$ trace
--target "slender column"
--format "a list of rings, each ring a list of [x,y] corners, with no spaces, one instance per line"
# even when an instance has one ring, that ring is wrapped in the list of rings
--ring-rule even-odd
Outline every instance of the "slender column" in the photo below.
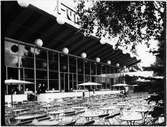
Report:
[[[6,79],[8,79],[8,67],[6,65]],[[8,85],[6,83],[6,94],[8,94]]]
[[[65,83],[65,79],[66,73],[64,71],[64,85],[63,83],[64,87],[64,93],[65,91],[65,86],[66,88]]]
[[[58,52],[58,81],[59,87],[59,91],[61,91],[61,82],[60,69],[60,54]]]
[[[89,75],[89,79],[90,77],[89,81],[91,81],[91,63],[90,61],[89,68],[90,72]],[[91,88],[92,90],[92,85]]]
[[[76,57],[76,88],[78,91],[78,59]]]
[[[23,66],[23,80],[25,80],[25,70]],[[23,88],[24,94],[25,92],[25,85],[24,83]]]
[[[101,64],[101,75],[102,73],[103,66]],[[101,78],[101,83],[102,81],[102,76]],[[102,87],[104,85],[101,85],[101,89]]]
[[[47,49],[47,87],[48,85],[47,89],[49,90],[50,89],[49,80],[49,53]]]
[[[70,89],[70,85],[69,76],[70,70],[69,66],[70,68],[69,63],[69,55],[67,55],[67,59],[68,71],[68,76],[67,74],[68,78],[68,92]]]
[[[35,49],[36,49],[34,45],[34,85],[35,95],[36,93],[36,58]]]
[[[83,79],[85,83],[85,61],[83,61]]]
[[[21,76],[21,73],[20,70],[21,72],[20,68],[21,70],[20,66],[21,60],[21,56],[18,56],[18,80],[22,79],[21,78],[20,74]],[[19,92],[21,89],[21,84],[19,84]]]
[[[111,90],[112,81],[111,83],[111,78],[109,79],[110,81],[109,87]],[[111,67],[109,65],[109,74],[111,74]]]
[[[97,64],[95,64],[95,73],[96,77],[94,78],[97,78]],[[97,85],[96,88],[97,90]]]
[[[72,84],[72,89],[74,89],[74,74],[72,72],[71,76],[72,74],[72,82],[71,80]]]
[[[83,79],[85,83],[85,61],[83,59]],[[84,88],[85,90],[85,85]]]
[[[91,62],[90,65],[90,81],[92,81],[91,76]]]
[[[105,88],[107,88],[108,82],[108,77],[106,77],[105,80]],[[105,66],[105,72],[107,75],[107,66]]]

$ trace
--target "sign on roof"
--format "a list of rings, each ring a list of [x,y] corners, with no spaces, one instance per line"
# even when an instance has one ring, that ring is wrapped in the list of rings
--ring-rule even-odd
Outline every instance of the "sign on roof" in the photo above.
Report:
[[[72,1],[74,0],[23,0],[23,2],[25,2],[34,6],[48,13],[53,16],[62,18],[66,23],[71,25],[77,28],[79,28],[79,25],[77,23],[79,19],[79,17],[76,13],[76,10],[74,5],[77,5]]]

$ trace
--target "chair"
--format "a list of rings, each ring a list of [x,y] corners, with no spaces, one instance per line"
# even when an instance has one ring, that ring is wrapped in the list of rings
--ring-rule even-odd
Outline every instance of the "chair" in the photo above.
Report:
[[[75,125],[76,121],[72,121],[72,122],[65,124],[65,126],[71,126]]]
[[[94,125],[92,124],[96,121],[92,120],[90,121],[89,121],[83,124],[85,126],[90,125]]]
[[[108,112],[107,114],[103,114],[98,116],[99,118],[103,118],[109,116]]]
[[[112,119],[119,115],[120,115],[120,113],[116,113],[116,114],[108,116],[107,116],[104,118],[105,122],[108,122],[110,126],[111,124],[109,120],[110,119]]]

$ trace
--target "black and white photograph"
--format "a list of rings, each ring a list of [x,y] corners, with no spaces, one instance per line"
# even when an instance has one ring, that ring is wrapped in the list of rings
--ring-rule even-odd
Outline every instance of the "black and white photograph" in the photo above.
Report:
[[[1,1],[1,25],[2,29],[1,44],[1,125],[4,126],[155,126],[166,126],[166,21],[166,10],[167,2],[164,0],[135,1],[95,0],[16,0],[14,1]]]

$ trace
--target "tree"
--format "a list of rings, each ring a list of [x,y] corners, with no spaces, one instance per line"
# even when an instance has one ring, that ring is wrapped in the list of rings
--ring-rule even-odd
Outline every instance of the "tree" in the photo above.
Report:
[[[158,50],[154,50],[150,49],[150,52],[154,54],[157,58],[156,63],[149,69],[153,70],[156,75],[165,75],[165,55],[166,25],[166,2],[162,1],[95,1],[91,7],[87,7],[85,1],[81,1],[78,5],[78,14],[80,17],[80,21],[78,22],[81,26],[80,30],[87,36],[93,34],[100,38],[106,38],[110,40],[110,38],[117,37],[118,39],[115,45],[117,49],[120,46],[124,47],[131,46],[131,52],[136,53],[136,46],[140,43],[146,44],[149,48],[150,43],[149,40],[153,39],[159,41],[159,46]],[[153,86],[150,90],[151,93],[155,92],[157,95],[152,96],[148,98],[148,102],[155,101],[157,105],[152,112],[150,112],[156,121],[160,116],[164,116],[165,110],[165,99],[164,95],[165,91],[164,87],[165,83],[163,78],[162,80],[156,80],[153,82]]]
[[[126,49],[128,45],[131,45],[131,51],[135,53],[135,48],[138,43],[142,43],[144,42],[149,48],[149,40],[153,39],[157,39],[159,40],[162,36],[163,32],[165,28],[165,7],[166,3],[161,1],[156,1],[158,2],[152,1],[97,1],[93,2],[93,6],[89,7],[85,6],[87,5],[85,1],[81,1],[78,5],[77,10],[78,8],[78,13],[80,17],[80,21],[78,22],[81,26],[81,30],[84,34],[88,36],[94,33],[97,37],[102,38],[104,37],[109,39],[113,37],[117,37],[119,39],[118,40],[115,45],[117,49],[120,46],[126,47]]]

